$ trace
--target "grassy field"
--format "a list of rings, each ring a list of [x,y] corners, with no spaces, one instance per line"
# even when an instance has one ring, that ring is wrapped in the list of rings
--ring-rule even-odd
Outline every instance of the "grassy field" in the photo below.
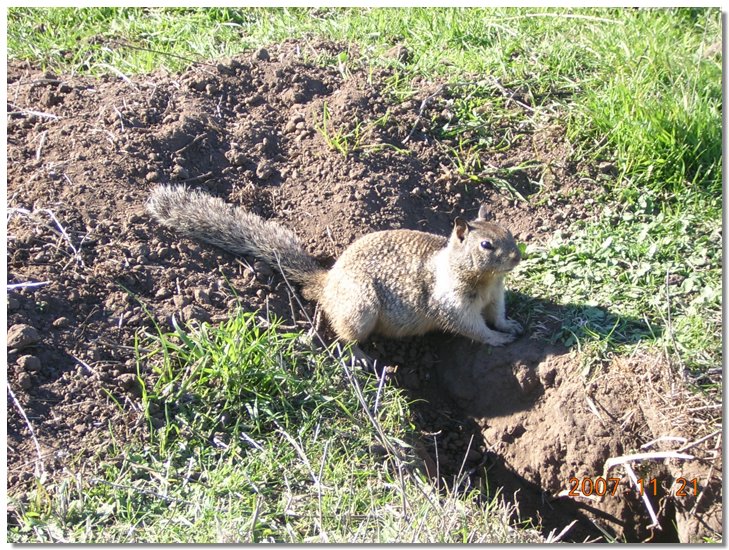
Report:
[[[721,366],[721,26],[719,9],[602,9],[598,10],[482,9],[163,9],[121,8],[57,9],[14,8],[8,10],[8,57],[64,73],[137,74],[164,67],[178,72],[194,61],[214,60],[284,39],[325,37],[358,45],[363,58],[350,56],[338,62],[397,65],[395,88],[406,98],[412,77],[466,79],[474,73],[489,75],[529,96],[536,117],[548,112],[564,125],[577,157],[611,161],[618,174],[598,206],[598,220],[571,224],[569,238],[557,233],[548,243],[531,249],[513,285],[535,296],[563,303],[611,304],[613,312],[660,328],[646,344],[666,353],[695,376]],[[145,390],[143,408],[170,408],[167,424],[149,426],[149,438],[130,448],[113,448],[113,457],[93,471],[91,487],[77,475],[57,484],[40,484],[28,502],[20,504],[21,527],[11,529],[10,540],[100,542],[145,541],[339,541],[518,542],[534,536],[529,532],[507,530],[504,507],[476,505],[472,494],[438,496],[419,472],[411,447],[415,435],[408,421],[408,403],[395,387],[378,387],[376,379],[346,372],[332,379],[332,358],[313,353],[303,336],[279,334],[275,322],[241,313],[220,327],[144,336],[139,361],[155,365],[159,379]],[[634,327],[601,317],[567,319],[560,337],[598,361],[605,354],[630,352]],[[457,129],[472,152],[493,146],[478,131],[478,97],[456,107],[474,123]],[[412,55],[401,63],[383,55],[396,43],[405,45]],[[244,377],[231,375],[232,366],[243,364]],[[390,451],[378,461],[373,446]],[[679,279],[667,296],[668,278]]]

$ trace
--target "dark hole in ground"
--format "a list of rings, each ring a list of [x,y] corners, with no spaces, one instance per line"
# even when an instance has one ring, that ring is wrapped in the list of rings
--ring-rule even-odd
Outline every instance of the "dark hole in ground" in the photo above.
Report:
[[[428,468],[432,477],[452,480],[465,471],[470,472],[470,487],[489,487],[491,495],[498,489],[506,502],[517,502],[520,515],[515,521],[531,521],[533,525],[541,525],[543,534],[558,533],[576,519],[565,540],[575,542],[605,538],[604,534],[629,542],[673,540],[676,535],[668,507],[660,517],[663,530],[652,533],[647,527],[651,520],[645,507],[622,473],[610,475],[621,478],[616,495],[591,500],[566,495],[572,477],[594,480],[602,475],[601,468],[607,458],[624,455],[641,444],[640,436],[620,429],[621,418],[632,399],[631,395],[591,388],[580,373],[580,359],[560,344],[550,344],[545,334],[538,336],[529,331],[514,343],[502,348],[483,346],[447,334],[433,334],[405,341],[378,340],[364,348],[384,363],[398,365],[394,379],[414,403],[416,425],[425,436]],[[566,311],[576,309],[576,305],[561,306],[532,299],[538,309],[548,312],[551,319],[564,319]],[[591,393],[591,399],[603,405],[601,419],[583,403]],[[555,332],[559,327],[558,321],[540,326],[542,331]],[[615,316],[620,323],[631,323],[635,320]]]

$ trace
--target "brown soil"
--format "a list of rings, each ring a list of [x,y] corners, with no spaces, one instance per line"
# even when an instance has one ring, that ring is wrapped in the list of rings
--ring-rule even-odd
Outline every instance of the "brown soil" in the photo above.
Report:
[[[281,277],[253,258],[241,259],[177,236],[151,222],[143,207],[150,189],[158,183],[185,182],[291,226],[317,256],[327,263],[360,235],[377,229],[414,228],[447,235],[455,215],[474,216],[480,203],[489,202],[495,220],[508,225],[521,242],[538,241],[575,219],[592,216],[587,198],[601,191],[580,177],[609,169],[570,162],[570,149],[558,124],[514,129],[494,125],[494,132],[513,136],[512,148],[488,160],[497,168],[537,159],[542,166],[511,174],[510,183],[527,198],[543,181],[542,195],[550,200],[520,202],[486,184],[472,184],[456,174],[447,143],[430,130],[431,121],[449,116],[447,99],[458,92],[420,81],[418,96],[399,104],[386,95],[388,71],[354,71],[345,78],[336,67],[319,67],[302,61],[298,43],[286,44],[215,65],[200,65],[180,75],[155,74],[124,80],[113,77],[97,79],[52,75],[15,62],[8,67],[8,282],[8,311],[8,382],[16,398],[8,401],[8,483],[11,494],[25,493],[41,465],[28,424],[34,428],[45,471],[54,476],[108,447],[110,426],[121,443],[143,429],[137,394],[134,334],[153,325],[144,308],[165,328],[171,319],[224,320],[235,303],[276,313],[295,325],[306,326]],[[500,489],[506,499],[517,501],[522,518],[541,523],[545,534],[577,520],[566,539],[600,538],[601,531],[630,540],[699,540],[703,536],[721,536],[721,458],[716,436],[689,449],[695,460],[653,461],[637,475],[659,479],[663,496],[677,478],[698,479],[700,496],[654,498],[664,530],[650,530],[646,510],[619,466],[608,473],[622,480],[615,496],[569,496],[570,478],[598,478],[608,458],[639,451],[641,445],[662,436],[684,436],[691,442],[711,432],[712,425],[699,423],[700,397],[688,397],[664,359],[642,354],[614,361],[588,382],[581,374],[580,356],[538,336],[558,326],[560,307],[548,303],[553,319],[527,319],[527,334],[507,348],[492,349],[440,334],[397,342],[371,341],[368,351],[396,369],[394,380],[418,400],[414,421],[424,434],[420,452],[434,477],[467,472],[466,481]],[[387,122],[364,133],[360,148],[346,157],[330,149],[317,129],[326,102],[332,130],[388,116]],[[320,53],[338,54],[337,44],[309,45]],[[662,441],[647,450],[677,449],[675,441]],[[421,101],[433,95],[420,117]]]

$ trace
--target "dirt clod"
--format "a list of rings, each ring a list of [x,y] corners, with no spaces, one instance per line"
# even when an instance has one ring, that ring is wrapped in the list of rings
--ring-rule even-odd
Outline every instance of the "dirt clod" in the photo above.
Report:
[[[31,355],[26,355],[18,358],[17,362],[21,369],[28,372],[36,372],[41,370],[41,362],[39,358],[35,356]]]
[[[7,342],[8,348],[19,350],[34,345],[41,341],[41,337],[37,329],[29,325],[21,323],[12,326],[8,329],[7,336]]]
[[[260,48],[254,53],[253,57],[257,60],[262,61],[268,61],[270,60],[270,56],[268,50],[265,48]]]

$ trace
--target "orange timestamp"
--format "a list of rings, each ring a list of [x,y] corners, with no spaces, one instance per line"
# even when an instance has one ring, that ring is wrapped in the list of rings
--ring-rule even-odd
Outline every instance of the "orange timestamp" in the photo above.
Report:
[[[621,478],[615,477],[604,477],[600,476],[595,478],[589,477],[580,478],[574,477],[569,478],[570,489],[568,493],[569,496],[603,496],[607,495],[614,496],[616,495]],[[698,480],[679,477],[674,482],[675,489],[673,493],[676,497],[698,496]],[[647,479],[637,478],[639,496],[647,495],[658,496],[659,481],[655,478]]]

